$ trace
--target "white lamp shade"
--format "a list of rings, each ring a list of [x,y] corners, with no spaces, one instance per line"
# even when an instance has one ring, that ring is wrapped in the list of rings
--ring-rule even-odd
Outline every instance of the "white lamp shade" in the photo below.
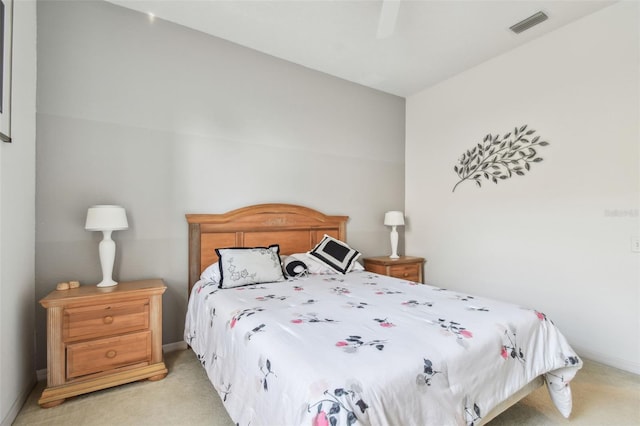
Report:
[[[404,220],[404,216],[403,212],[399,211],[390,211],[385,213],[384,221],[384,225],[389,226],[402,226],[405,224]]]
[[[85,230],[96,231],[112,230],[112,231],[128,229],[128,223],[125,210],[123,207],[114,205],[97,205],[89,208],[87,214]]]

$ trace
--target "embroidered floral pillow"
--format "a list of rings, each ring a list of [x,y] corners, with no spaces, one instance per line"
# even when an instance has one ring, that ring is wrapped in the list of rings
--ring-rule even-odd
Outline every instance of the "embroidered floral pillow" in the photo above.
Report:
[[[279,250],[279,245],[275,244],[268,247],[242,248],[228,248],[216,249],[219,258],[220,278],[219,288],[231,288],[253,284],[285,281],[285,278],[280,261]]]

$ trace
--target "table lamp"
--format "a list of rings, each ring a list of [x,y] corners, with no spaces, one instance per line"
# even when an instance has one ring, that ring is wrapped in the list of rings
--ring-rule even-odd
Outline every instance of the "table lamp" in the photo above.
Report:
[[[85,227],[86,230],[103,232],[103,238],[99,245],[99,251],[100,261],[103,277],[102,281],[96,287],[110,287],[119,284],[112,279],[112,274],[116,250],[115,243],[111,238],[112,231],[129,229],[125,210],[123,207],[114,205],[97,205],[92,206],[88,209]]]
[[[384,221],[384,225],[392,227],[390,236],[392,252],[390,256],[391,259],[398,259],[399,257],[397,253],[398,237],[397,226],[404,226],[404,216],[403,212],[399,211],[390,211],[385,213]]]

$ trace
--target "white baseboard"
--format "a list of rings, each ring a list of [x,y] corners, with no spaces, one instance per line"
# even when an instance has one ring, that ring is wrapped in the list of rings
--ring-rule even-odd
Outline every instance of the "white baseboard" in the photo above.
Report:
[[[177,341],[179,342],[170,343],[163,345],[163,352],[165,353],[180,350],[184,350],[188,348],[188,345],[183,341]]]
[[[605,365],[629,372],[640,375],[640,363],[609,356],[602,353],[584,349],[576,345],[572,344],[573,349],[582,357]]]
[[[11,426],[30,394],[36,384],[36,381],[32,379],[31,383],[27,384],[17,399],[13,403],[10,409],[6,415],[1,421],[0,426]]]
[[[183,341],[179,341],[177,342],[169,343],[163,345],[163,352],[166,353],[175,351],[180,350],[184,350],[188,348],[188,345]],[[47,369],[41,369],[36,371],[36,380],[41,381],[46,380],[47,376]]]

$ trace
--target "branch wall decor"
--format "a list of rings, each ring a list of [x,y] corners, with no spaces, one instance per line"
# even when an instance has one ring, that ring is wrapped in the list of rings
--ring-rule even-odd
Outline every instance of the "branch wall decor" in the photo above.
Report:
[[[487,134],[482,142],[463,153],[454,169],[460,179],[454,186],[452,192],[454,192],[457,186],[464,181],[474,181],[478,187],[482,186],[481,180],[485,179],[497,184],[499,180],[505,180],[516,175],[521,176],[531,169],[531,164],[543,161],[538,155],[537,148],[550,145],[547,141],[542,141],[539,136],[534,136],[536,130],[528,129],[526,124],[520,127],[516,127],[513,132],[507,132],[504,136]]]

